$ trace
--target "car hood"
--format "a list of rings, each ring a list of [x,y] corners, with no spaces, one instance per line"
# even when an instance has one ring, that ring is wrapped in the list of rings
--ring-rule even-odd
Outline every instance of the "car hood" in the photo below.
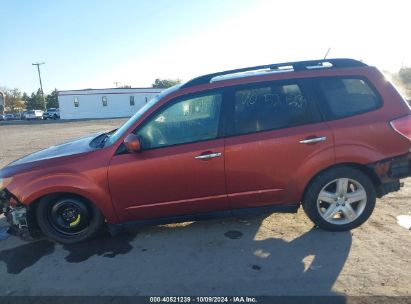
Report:
[[[74,155],[91,151],[97,149],[89,146],[92,139],[96,137],[99,134],[94,134],[86,137],[81,138],[58,145],[52,146],[48,148],[31,154],[12,162],[9,166],[18,165],[43,160],[57,158],[61,157]]]

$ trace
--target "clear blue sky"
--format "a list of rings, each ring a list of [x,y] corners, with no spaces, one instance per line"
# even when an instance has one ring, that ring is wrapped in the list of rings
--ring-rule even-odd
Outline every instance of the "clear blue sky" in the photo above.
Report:
[[[262,64],[285,60],[295,60],[322,57],[329,46],[333,47],[329,57],[353,57],[375,64],[384,69],[397,69],[403,64],[411,64],[411,49],[409,35],[409,21],[410,1],[382,1],[378,4],[373,1],[345,1],[337,6],[337,2],[327,1],[210,0],[204,1],[182,0],[118,0],[114,1],[94,0],[19,0],[0,0],[0,86],[16,87],[29,93],[38,88],[37,72],[31,62],[47,62],[42,67],[43,84],[46,93],[53,89],[78,89],[90,87],[114,87],[114,81],[135,86],[149,86],[156,77],[190,78],[203,73],[251,64]]]

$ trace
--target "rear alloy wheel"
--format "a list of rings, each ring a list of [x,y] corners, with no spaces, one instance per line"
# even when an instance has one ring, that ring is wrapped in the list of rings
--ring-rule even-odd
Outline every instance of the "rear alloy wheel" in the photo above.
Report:
[[[65,195],[61,196],[51,196],[43,198],[39,203],[36,213],[38,223],[44,234],[53,240],[65,244],[70,244],[84,241],[94,236],[102,226],[103,218],[100,212],[91,204],[79,197],[71,195]]]
[[[305,211],[308,216],[317,226],[326,230],[337,231],[343,231],[352,229],[358,227],[368,219],[375,207],[376,195],[374,186],[370,179],[365,174],[358,170],[347,167],[341,167],[332,169],[321,174],[314,179],[309,185],[304,198],[303,206]]]

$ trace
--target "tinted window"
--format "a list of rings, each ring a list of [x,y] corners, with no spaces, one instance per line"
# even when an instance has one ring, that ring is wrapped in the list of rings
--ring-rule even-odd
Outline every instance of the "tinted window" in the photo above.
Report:
[[[79,102],[77,97],[74,97],[74,107],[79,107]]]
[[[102,96],[102,103],[103,107],[106,107],[107,105],[107,97],[106,96]]]
[[[143,126],[137,133],[141,140],[143,148],[154,148],[217,138],[218,132],[221,103],[221,94],[213,94],[180,100],[160,112],[150,119],[148,123]]]
[[[236,90],[234,94],[235,101],[234,120],[234,134],[241,134],[290,127],[320,121],[320,115],[316,108],[312,100],[302,89],[300,85],[296,84],[283,84],[273,83],[267,85],[246,89]]]
[[[338,118],[345,117],[369,111],[377,108],[381,105],[381,101],[378,96],[365,81],[361,79],[349,78],[344,79],[340,78],[331,78],[319,80],[320,89],[324,95],[331,118]]]

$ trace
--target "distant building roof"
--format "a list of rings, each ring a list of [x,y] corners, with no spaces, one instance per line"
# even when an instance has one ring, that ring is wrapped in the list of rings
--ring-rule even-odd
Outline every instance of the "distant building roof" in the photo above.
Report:
[[[58,91],[58,95],[60,96],[77,95],[86,95],[117,94],[139,94],[150,93],[148,94],[157,93],[161,93],[164,89],[158,88],[154,88],[150,87],[146,88],[139,87],[141,88],[113,88],[91,89],[69,90],[62,90]]]

